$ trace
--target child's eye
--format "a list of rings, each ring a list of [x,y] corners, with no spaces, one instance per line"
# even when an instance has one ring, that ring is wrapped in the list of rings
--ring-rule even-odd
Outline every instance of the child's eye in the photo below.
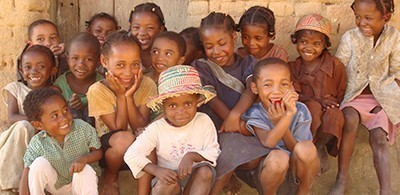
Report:
[[[186,102],[185,105],[186,107],[190,107],[194,104],[191,102]]]
[[[94,60],[91,58],[86,58],[85,60],[86,62],[90,62]]]
[[[54,36],[50,38],[53,40],[57,40],[59,38],[55,36]]]
[[[78,57],[71,57],[72,60],[77,61],[78,59]]]
[[[305,44],[308,43],[304,40],[300,40],[299,43],[301,44]]]
[[[155,28],[151,26],[150,26],[145,29],[149,30],[153,30]]]
[[[263,85],[266,87],[271,87],[272,85],[273,84],[267,83]]]
[[[67,108],[66,106],[63,110],[63,114],[67,113],[69,110],[68,106]]]
[[[140,28],[137,26],[132,26],[132,28],[130,29],[134,30],[138,30]]]
[[[58,114],[53,114],[52,116],[51,114],[51,119],[56,119],[58,116]]]
[[[40,70],[45,69],[45,66],[43,65],[39,65],[38,68]]]
[[[43,39],[45,38],[38,38],[37,41],[41,41],[40,42],[45,40]]]
[[[370,17],[366,17],[366,20],[371,21],[373,19]]]
[[[103,31],[99,29],[96,29],[95,32],[97,33],[101,33]]]
[[[168,56],[172,56],[174,54],[171,52],[166,52],[165,55]]]
[[[172,104],[168,105],[168,107],[172,109],[176,108],[176,104]]]
[[[125,65],[121,63],[117,63],[116,66],[119,67],[123,67]]]
[[[323,44],[319,42],[318,42],[313,44],[316,46],[321,46]]]
[[[155,49],[154,48],[151,52],[151,53],[156,54],[158,55],[159,53],[159,51]]]
[[[259,41],[262,40],[262,37],[258,36],[256,36],[255,39]]]

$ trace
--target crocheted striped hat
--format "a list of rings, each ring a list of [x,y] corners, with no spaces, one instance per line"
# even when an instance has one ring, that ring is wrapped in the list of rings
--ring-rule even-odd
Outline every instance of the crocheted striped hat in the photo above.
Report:
[[[295,32],[302,30],[312,30],[325,34],[330,40],[331,38],[331,24],[329,20],[325,18],[318,14],[310,14],[312,15],[307,15],[301,18],[300,19],[297,24],[295,30]]]
[[[147,107],[151,108],[154,112],[162,109],[162,104],[165,99],[172,97],[176,97],[182,94],[200,94],[202,98],[199,98],[198,105],[199,106],[207,102],[217,95],[212,92],[205,87],[202,86],[199,74],[193,67],[184,65],[178,65],[169,68],[161,73],[159,77],[158,84],[158,95],[150,98],[150,100],[147,104]]]

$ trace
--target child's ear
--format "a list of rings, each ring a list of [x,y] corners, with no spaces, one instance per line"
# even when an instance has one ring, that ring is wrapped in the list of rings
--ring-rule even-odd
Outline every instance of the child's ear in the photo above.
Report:
[[[252,81],[251,80],[250,87],[252,92],[257,95],[258,93],[257,87],[255,83]]]
[[[29,47],[33,46],[33,44],[31,40],[27,40],[26,42],[29,46]]]
[[[185,60],[185,56],[182,56],[178,59],[177,64],[178,65],[183,65],[183,64]]]
[[[107,68],[107,64],[105,55],[103,54],[101,54],[100,57],[100,62],[104,68]]]
[[[58,71],[58,67],[57,66],[53,66],[55,67],[52,67],[51,72],[51,76],[57,76]]]
[[[195,60],[203,57],[204,55],[203,51],[199,50],[195,52]]]
[[[232,34],[232,37],[234,41],[235,43],[237,39],[237,32],[235,30]]]
[[[43,130],[43,126],[41,122],[39,121],[31,121],[32,126],[37,130],[40,131],[38,130]]]
[[[391,18],[391,13],[386,13],[388,14],[384,14],[383,17],[385,22],[389,22]]]

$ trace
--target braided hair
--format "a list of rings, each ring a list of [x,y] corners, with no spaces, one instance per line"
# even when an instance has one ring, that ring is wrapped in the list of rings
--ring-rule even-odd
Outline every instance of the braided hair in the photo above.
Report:
[[[159,21],[160,25],[161,26],[165,26],[165,21],[163,13],[161,9],[157,4],[148,2],[146,3],[140,4],[135,7],[134,10],[131,11],[129,19],[129,23],[131,23],[134,14],[139,13],[145,12],[152,13],[156,15]]]
[[[229,14],[227,14],[216,12],[211,12],[210,14],[201,20],[201,22],[199,30],[200,33],[206,29],[211,27],[212,28],[218,28],[226,30],[231,33],[232,33],[239,30],[238,27],[238,26],[233,19]]]
[[[122,31],[117,31],[110,34],[106,40],[102,48],[102,54],[105,56],[109,56],[110,53],[113,46],[120,44],[129,44],[136,45],[141,51],[141,47],[139,41],[134,37],[129,36],[127,32],[128,31],[120,30]]]
[[[253,6],[244,13],[241,17],[238,24],[240,29],[241,29],[246,25],[255,25],[260,26],[265,28],[268,32],[269,37],[274,38],[276,33],[275,30],[275,19],[273,11],[272,11],[268,8],[261,6]]]
[[[366,2],[370,2],[375,4],[377,8],[382,14],[383,15],[390,13],[394,13],[394,1],[392,0],[356,0],[352,3],[351,7],[353,10],[354,11],[355,2],[357,1]]]

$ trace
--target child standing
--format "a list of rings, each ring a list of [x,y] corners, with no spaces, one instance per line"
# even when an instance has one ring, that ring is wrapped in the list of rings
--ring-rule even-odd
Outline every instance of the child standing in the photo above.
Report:
[[[93,15],[90,20],[86,22],[87,25],[86,32],[93,34],[98,40],[99,41],[101,46],[103,45],[105,41],[109,34],[118,30],[119,26],[117,20],[112,16],[106,13],[103,12]]]
[[[150,51],[152,42],[154,38],[157,34],[166,30],[165,25],[165,19],[160,7],[154,3],[148,3],[139,4],[131,11],[129,20],[130,24],[130,35],[137,38],[140,44],[142,52],[141,53],[141,62],[144,68],[143,72],[146,73],[150,71],[152,65]]]
[[[345,117],[345,122],[342,140],[339,153],[338,166],[339,170],[337,175],[336,182],[331,191],[332,194],[343,194],[349,177],[349,167],[359,126],[362,124],[369,130],[369,140],[373,153],[373,159],[380,186],[380,194],[391,194],[389,150],[389,144],[394,142],[394,136],[398,128],[392,124],[398,124],[400,121],[400,114],[398,104],[400,97],[400,32],[393,27],[387,24],[389,21],[394,10],[394,4],[392,0],[384,0],[380,1],[374,0],[363,1],[359,0],[355,0],[351,6],[354,12],[356,21],[357,28],[347,31],[343,36],[336,55],[346,66],[348,79],[346,92],[341,106]]]
[[[123,156],[128,147],[131,145],[135,138],[131,131],[137,128],[146,126],[149,122],[150,110],[146,106],[149,97],[157,94],[155,83],[148,77],[142,77],[140,62],[140,46],[136,38],[129,37],[125,31],[119,31],[111,34],[103,46],[101,57],[100,59],[103,67],[107,69],[106,78],[90,86],[87,95],[88,100],[89,116],[95,117],[98,134],[101,139],[104,157],[100,163],[105,168],[102,180],[103,184],[102,194],[117,194],[118,186],[117,182],[119,169],[122,167],[128,168],[123,161]],[[150,178],[144,184],[139,181],[139,194],[142,194],[143,185],[147,184],[149,189]]]
[[[169,31],[164,31],[159,34],[155,37],[150,50],[151,55],[152,67],[151,71],[144,75],[151,78],[156,83],[157,83],[160,73],[168,68],[172,66],[179,65],[183,63],[185,59],[185,55],[186,47],[185,41],[182,36],[175,32]]]
[[[306,104],[311,113],[312,118],[311,129],[321,162],[320,174],[328,170],[329,164],[327,153],[325,147],[331,155],[336,156],[339,149],[344,121],[343,112],[339,109],[339,105],[343,99],[346,88],[346,73],[345,66],[335,57],[330,54],[328,50],[331,44],[330,40],[331,24],[327,19],[317,14],[312,14],[302,17],[297,23],[294,34],[292,36],[292,42],[297,45],[297,50],[300,55],[294,62],[290,62],[291,72],[295,89],[299,96],[299,101]]]
[[[100,142],[96,134],[96,130],[87,123],[79,119],[73,119],[65,99],[58,91],[52,88],[41,88],[30,92],[27,96],[23,104],[24,110],[27,117],[35,128],[42,131],[35,135],[30,142],[24,157],[24,162],[25,168],[21,177],[20,194],[45,194],[44,189],[52,194],[97,194],[97,175],[100,171],[97,161],[101,160],[102,154],[100,147]]]
[[[70,69],[59,77],[55,82],[54,85],[60,88],[63,96],[67,99],[70,110],[74,118],[79,118],[89,123],[94,127],[94,119],[88,116],[87,103],[87,99],[86,94],[90,86],[97,81],[103,79],[103,75],[96,73],[96,69],[100,61],[100,43],[96,37],[89,33],[79,33],[73,37],[67,51],[67,59]]]
[[[234,53],[234,42],[237,36],[235,30],[236,25],[233,19],[227,14],[211,12],[207,17],[203,18],[199,30],[207,58],[200,59],[193,62],[192,66],[196,68],[200,75],[203,85],[214,87],[217,93],[217,97],[213,98],[210,102],[199,109],[209,115],[220,132],[238,132],[236,133],[220,133],[218,137],[221,148],[221,153],[219,157],[216,169],[217,173],[217,180],[211,192],[213,194],[220,194],[223,188],[230,178],[236,168],[240,165],[249,162],[267,154],[269,150],[263,147],[254,148],[257,146],[262,146],[258,140],[254,137],[241,135],[239,126],[240,117],[245,110],[250,107],[255,99],[255,96],[246,85],[245,71],[256,61],[253,57],[243,58]],[[233,122],[228,122],[233,128],[229,130],[223,127],[233,113],[235,116]],[[234,191],[236,190],[229,187],[225,190]]]
[[[247,171],[245,175],[245,181],[250,182],[251,186],[256,186],[260,194],[276,194],[289,169],[298,187],[296,194],[309,194],[314,179],[318,171],[319,163],[317,152],[315,147],[312,142],[312,137],[310,129],[311,120],[311,116],[307,108],[304,104],[297,102],[298,94],[292,90],[290,71],[289,67],[283,60],[276,58],[267,58],[257,63],[255,67],[251,85],[251,89],[259,97],[261,102],[255,104],[241,117],[246,123],[246,127],[253,135],[259,139],[263,146],[272,149],[264,159],[260,160],[255,171]]]
[[[68,70],[68,65],[65,58],[62,54],[64,53],[64,43],[60,43],[60,39],[58,29],[54,23],[50,21],[41,19],[33,22],[29,25],[28,30],[28,41],[27,41],[29,46],[36,45],[42,45],[47,47],[53,52],[56,59],[58,69],[57,76],[59,76]]]
[[[276,57],[281,59],[287,62],[289,58],[288,53],[282,48],[270,42],[270,40],[275,40],[275,20],[274,13],[269,9],[265,7],[261,6],[253,6],[246,11],[241,17],[239,22],[239,26],[241,33],[242,38],[242,42],[244,46],[238,49],[238,54],[243,57],[251,54],[258,59],[264,59],[268,57]]]
[[[199,34],[199,29],[195,27],[188,27],[180,32],[179,34],[183,37],[186,43],[186,47],[185,60],[183,64],[188,65],[190,65],[193,61],[203,57],[204,55],[204,50]]]
[[[208,91],[203,88],[197,71],[193,67],[187,66],[179,65],[170,68],[161,73],[158,84],[158,89],[159,95],[153,98],[147,105],[154,110],[164,109],[165,117],[156,121],[147,127],[145,131],[138,138],[127,151],[124,158],[136,178],[140,177],[143,173],[143,171],[156,176],[152,183],[153,188],[152,194],[209,194],[215,177],[215,172],[214,168],[219,152],[220,153],[216,130],[212,121],[206,114],[197,112],[197,107],[213,98],[216,95]],[[158,162],[155,164],[145,157],[156,148]]]
[[[0,190],[6,190],[10,189],[14,190],[18,189],[21,173],[23,169],[23,162],[22,160],[29,141],[36,132],[33,126],[28,122],[22,106],[24,100],[29,91],[40,88],[52,86],[52,78],[57,74],[56,62],[55,58],[51,50],[45,46],[35,45],[26,49],[21,55],[21,60],[18,67],[23,77],[23,81],[10,83],[3,88],[2,92],[3,98],[7,107],[8,121],[12,124],[7,130],[3,131],[0,135]]]

